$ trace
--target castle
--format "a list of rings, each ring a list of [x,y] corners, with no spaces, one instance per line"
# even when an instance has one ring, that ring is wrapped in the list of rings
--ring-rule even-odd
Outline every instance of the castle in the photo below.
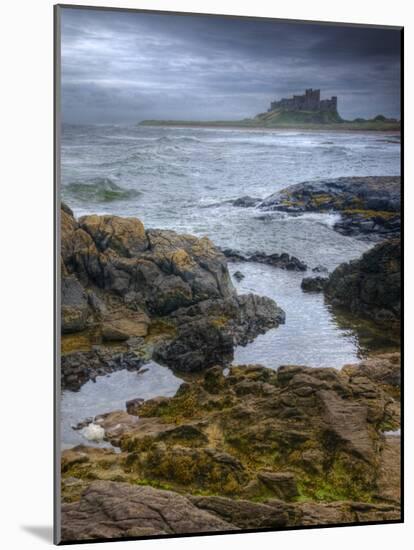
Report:
[[[268,112],[275,110],[292,111],[312,111],[337,112],[337,97],[335,96],[331,97],[331,99],[320,99],[320,90],[315,90],[311,89],[306,89],[304,95],[294,95],[290,98],[283,98],[278,101],[271,102],[270,108]]]

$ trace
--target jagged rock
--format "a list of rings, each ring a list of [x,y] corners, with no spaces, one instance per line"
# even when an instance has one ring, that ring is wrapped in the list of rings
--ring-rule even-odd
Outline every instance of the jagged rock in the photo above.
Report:
[[[266,210],[278,210],[292,213],[337,211],[341,213],[341,220],[334,225],[334,229],[345,235],[359,236],[370,239],[379,240],[393,236],[398,236],[400,232],[401,178],[397,176],[346,177],[305,182],[293,185],[271,195],[259,204],[259,208]]]
[[[136,218],[126,218],[110,215],[100,216],[94,215],[90,215],[79,218],[79,226],[90,235],[99,251],[103,252],[109,250],[116,252],[121,256],[132,257],[148,248],[148,243],[143,224]]]
[[[377,322],[392,326],[399,327],[401,311],[401,247],[399,239],[393,239],[379,244],[362,255],[360,259],[339,265],[330,276],[325,288],[325,295],[331,304],[348,309],[351,313],[363,315]]]
[[[83,313],[75,318],[72,309],[63,311],[65,331],[82,330],[86,325],[84,311],[91,314],[95,333],[94,337],[98,345],[110,341],[127,342],[127,346],[135,346],[144,357],[154,354],[161,361],[183,371],[201,370],[216,363],[223,364],[232,359],[234,345],[247,342],[259,334],[283,321],[283,313],[272,300],[251,295],[238,296],[231,282],[225,257],[207,238],[198,238],[169,231],[151,229],[147,231],[138,219],[113,216],[84,216],[77,222],[68,208],[62,207],[62,269],[68,282],[72,280],[79,292],[78,311]],[[80,379],[73,379],[74,355],[71,361],[70,385],[77,386]],[[80,297],[85,304],[85,310],[80,310]],[[86,362],[79,356],[80,363]]]
[[[306,292],[319,292],[323,291],[325,287],[328,280],[326,277],[321,277],[306,277],[302,279],[301,286],[302,290]]]
[[[62,217],[66,228],[62,233],[62,247],[65,251],[64,262],[67,270],[76,274],[81,283],[95,286],[100,289],[113,292],[125,300],[129,306],[146,307],[150,313],[167,314],[176,309],[209,298],[227,298],[234,294],[224,257],[207,238],[200,239],[187,235],[179,235],[172,231],[150,230],[146,231],[139,219],[113,216],[84,216],[78,222],[63,210]]]
[[[102,334],[103,340],[112,341],[124,341],[129,339],[130,335],[126,332],[122,331],[122,330],[112,323],[104,323],[102,326]]]
[[[232,360],[234,346],[240,344],[244,345],[269,328],[276,327],[285,320],[284,312],[269,298],[249,294],[235,297],[225,300],[207,300],[190,307],[178,310],[170,317],[177,323],[177,335],[172,341],[163,342],[156,347],[154,354],[155,358],[180,371],[193,372],[205,369],[216,364],[224,365]]]
[[[132,486],[126,483],[106,481],[96,481],[89,485],[78,502],[68,503],[63,504],[61,513],[62,539],[66,542],[100,538],[107,539],[125,537],[134,537],[235,530],[235,526],[212,514],[195,506],[189,499],[176,493],[143,486]]]
[[[290,256],[286,253],[276,254],[266,254],[262,252],[256,252],[249,255],[245,255],[238,251],[231,249],[224,249],[223,252],[227,259],[231,261],[256,262],[291,271],[307,271],[307,265],[294,256]]]

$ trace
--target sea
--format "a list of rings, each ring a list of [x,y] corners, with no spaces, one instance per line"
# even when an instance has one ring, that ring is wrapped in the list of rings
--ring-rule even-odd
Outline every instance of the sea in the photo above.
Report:
[[[138,217],[147,228],[173,229],[177,232],[209,237],[218,247],[235,249],[245,254],[256,252],[275,253],[287,252],[305,262],[309,267],[306,276],[312,275],[311,269],[322,264],[331,272],[339,264],[358,257],[373,244],[341,235],[332,229],[339,215],[332,213],[307,213],[299,216],[280,212],[266,212],[254,207],[234,207],[230,201],[245,196],[263,198],[292,184],[320,179],[350,176],[383,176],[400,174],[400,139],[395,134],[354,132],[155,127],[132,125],[63,125],[61,135],[61,197],[78,216],[94,213]],[[286,323],[260,336],[247,346],[236,348],[234,364],[258,363],[273,368],[289,364],[340,368],[344,364],[356,362],[372,351],[390,349],[393,344],[387,336],[331,309],[321,294],[306,294],[299,288],[304,273],[289,272],[266,265],[251,263],[229,263],[230,274],[241,271],[245,277],[239,282],[233,276],[233,283],[239,293],[253,292],[273,298],[286,314]],[[91,381],[77,393],[62,392],[63,439],[68,446],[74,444],[73,432],[68,428],[77,419],[106,411],[101,399],[96,407],[96,392]],[[136,397],[166,395],[176,390],[177,376],[161,376],[157,365],[146,372]],[[124,403],[126,383],[122,374],[113,373],[110,403]],[[103,380],[98,382],[108,391]]]

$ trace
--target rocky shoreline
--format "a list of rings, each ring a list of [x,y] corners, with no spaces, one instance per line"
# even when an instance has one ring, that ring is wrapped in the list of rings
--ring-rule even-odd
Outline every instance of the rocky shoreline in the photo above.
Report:
[[[128,405],[128,412],[117,411],[98,417],[95,421],[104,428],[106,440],[121,448],[118,454],[112,450],[81,446],[62,452],[62,533],[65,540],[121,537],[245,529],[278,528],[290,526],[392,520],[399,520],[399,437],[384,434],[400,427],[399,391],[400,354],[387,354],[367,360],[358,365],[346,365],[342,370],[294,366],[282,367],[275,371],[256,365],[232,367],[226,377],[220,367],[211,368],[191,382],[182,384],[175,397],[138,400]]]
[[[272,370],[256,364],[232,365],[234,348],[285,322],[285,312],[270,298],[253,294],[238,295],[231,281],[227,262],[258,262],[289,271],[305,272],[308,266],[289,254],[242,253],[231,249],[219,250],[210,240],[165,230],[145,229],[139,219],[90,215],[76,219],[68,206],[61,205],[62,334],[61,390],[78,391],[88,380],[122,369],[140,372],[151,359],[180,372],[185,381],[174,396],[145,400],[139,395],[125,404],[126,410],[108,412],[92,419],[112,449],[82,445],[62,451],[62,536],[64,541],[263,529],[277,529],[307,525],[342,524],[400,520],[400,436],[389,434],[400,429],[400,353],[378,354],[339,370],[291,365]],[[398,236],[392,225],[382,225],[360,233],[383,241],[354,262],[339,265],[330,275],[322,265],[313,269],[316,276],[302,279],[304,291],[324,290],[327,301],[399,331],[400,305],[400,239],[383,240],[384,235]],[[305,185],[288,192],[292,204],[282,204],[287,195],[273,196],[257,205],[244,199],[238,206],[295,211],[303,197]],[[374,192],[377,208],[398,208],[393,196],[382,197],[386,181],[361,177]],[[321,210],[344,209],[350,199],[337,182]],[[362,199],[364,208],[375,206],[371,195]],[[314,207],[310,198],[299,213]]]
[[[234,347],[248,343],[258,335],[284,322],[284,313],[272,299],[251,294],[238,295],[231,282],[225,257],[207,238],[199,239],[189,235],[180,235],[172,231],[146,230],[138,219],[112,216],[85,216],[77,221],[68,207],[64,204],[61,211],[62,221],[62,342],[63,346],[62,369],[62,387],[73,389],[99,374],[122,368],[138,368],[143,361],[153,358],[180,372],[196,371],[217,364],[226,364],[232,360]],[[120,367],[110,356],[123,353]]]

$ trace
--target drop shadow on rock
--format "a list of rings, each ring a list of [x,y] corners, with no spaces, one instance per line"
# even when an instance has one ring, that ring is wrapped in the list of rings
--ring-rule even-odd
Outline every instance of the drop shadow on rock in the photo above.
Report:
[[[39,525],[25,525],[21,526],[22,530],[28,533],[41,540],[49,543],[53,543],[53,528],[51,525],[47,526]]]

